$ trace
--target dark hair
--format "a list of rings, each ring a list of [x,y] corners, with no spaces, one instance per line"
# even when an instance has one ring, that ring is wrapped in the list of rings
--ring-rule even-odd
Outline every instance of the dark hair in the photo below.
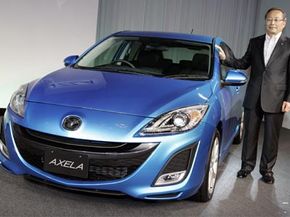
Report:
[[[266,19],[268,14],[272,11],[276,10],[280,11],[283,15],[283,19],[286,20],[287,20],[287,15],[285,11],[283,9],[274,7],[272,8],[270,8],[265,14],[265,19]]]

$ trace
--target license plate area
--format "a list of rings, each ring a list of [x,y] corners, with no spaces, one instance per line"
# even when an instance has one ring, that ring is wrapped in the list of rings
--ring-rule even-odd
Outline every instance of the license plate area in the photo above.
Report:
[[[88,156],[86,155],[59,150],[49,150],[45,152],[43,169],[46,171],[58,174],[66,175],[74,177],[84,178],[88,178]]]

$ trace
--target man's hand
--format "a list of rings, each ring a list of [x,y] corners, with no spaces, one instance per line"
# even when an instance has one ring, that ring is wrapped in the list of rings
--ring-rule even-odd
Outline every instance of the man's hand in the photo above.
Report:
[[[290,110],[290,102],[284,101],[282,105],[282,112],[289,112]]]
[[[217,50],[218,51],[220,60],[225,60],[226,59],[226,55],[222,48],[218,45],[215,45],[215,47]]]

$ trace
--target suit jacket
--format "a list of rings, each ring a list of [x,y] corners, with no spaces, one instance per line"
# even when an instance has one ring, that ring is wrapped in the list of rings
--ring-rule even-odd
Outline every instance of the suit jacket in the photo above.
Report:
[[[259,36],[250,40],[246,53],[241,59],[237,59],[233,56],[228,58],[224,61],[224,64],[234,68],[243,69],[251,68],[250,78],[248,84],[243,105],[245,108],[252,109],[257,107],[259,98],[263,111],[270,113],[277,113],[281,112],[282,104],[284,100],[290,102],[290,39],[282,34],[277,43],[267,64],[264,63],[264,47],[265,35]]]

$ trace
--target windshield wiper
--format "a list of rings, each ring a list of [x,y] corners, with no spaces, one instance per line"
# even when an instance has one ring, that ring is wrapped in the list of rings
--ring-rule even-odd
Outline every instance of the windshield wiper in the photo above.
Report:
[[[78,69],[86,69],[90,70],[94,68],[95,67],[91,67],[76,65],[76,63],[73,67],[72,65],[73,68]]]
[[[82,69],[95,70],[113,70],[116,68],[114,67],[113,66],[109,64],[104,64],[106,65],[101,65],[92,67],[86,66],[74,65],[74,68],[78,69]]]
[[[129,74],[144,75],[150,75],[161,76],[161,73],[159,73],[149,70],[146,69],[146,70],[138,68],[125,67],[121,66],[103,65],[101,66],[97,66],[92,69],[99,70],[103,70],[116,72],[120,72]]]
[[[118,72],[130,74],[141,75],[149,75],[158,76],[162,76],[162,74],[157,72],[155,72],[152,70],[136,68],[127,67],[114,65],[108,64],[103,64],[105,65],[101,65],[93,67],[85,67],[83,66],[75,65],[74,68],[92,70],[109,71],[114,72]]]
[[[130,74],[137,74],[141,75],[140,74],[136,68],[133,69],[129,68],[125,67],[127,68],[117,66],[105,65],[101,66],[97,66],[92,69],[96,70],[107,71],[116,72],[120,72]]]
[[[197,75],[189,74],[174,74],[172,75],[168,75],[163,77],[166,78],[172,78],[176,79],[191,80],[204,80],[208,79],[208,76]]]
[[[131,72],[135,72],[139,74],[146,75],[160,76],[163,74],[154,71],[152,70],[145,69],[135,68],[123,68],[125,69],[120,69],[120,71]]]

